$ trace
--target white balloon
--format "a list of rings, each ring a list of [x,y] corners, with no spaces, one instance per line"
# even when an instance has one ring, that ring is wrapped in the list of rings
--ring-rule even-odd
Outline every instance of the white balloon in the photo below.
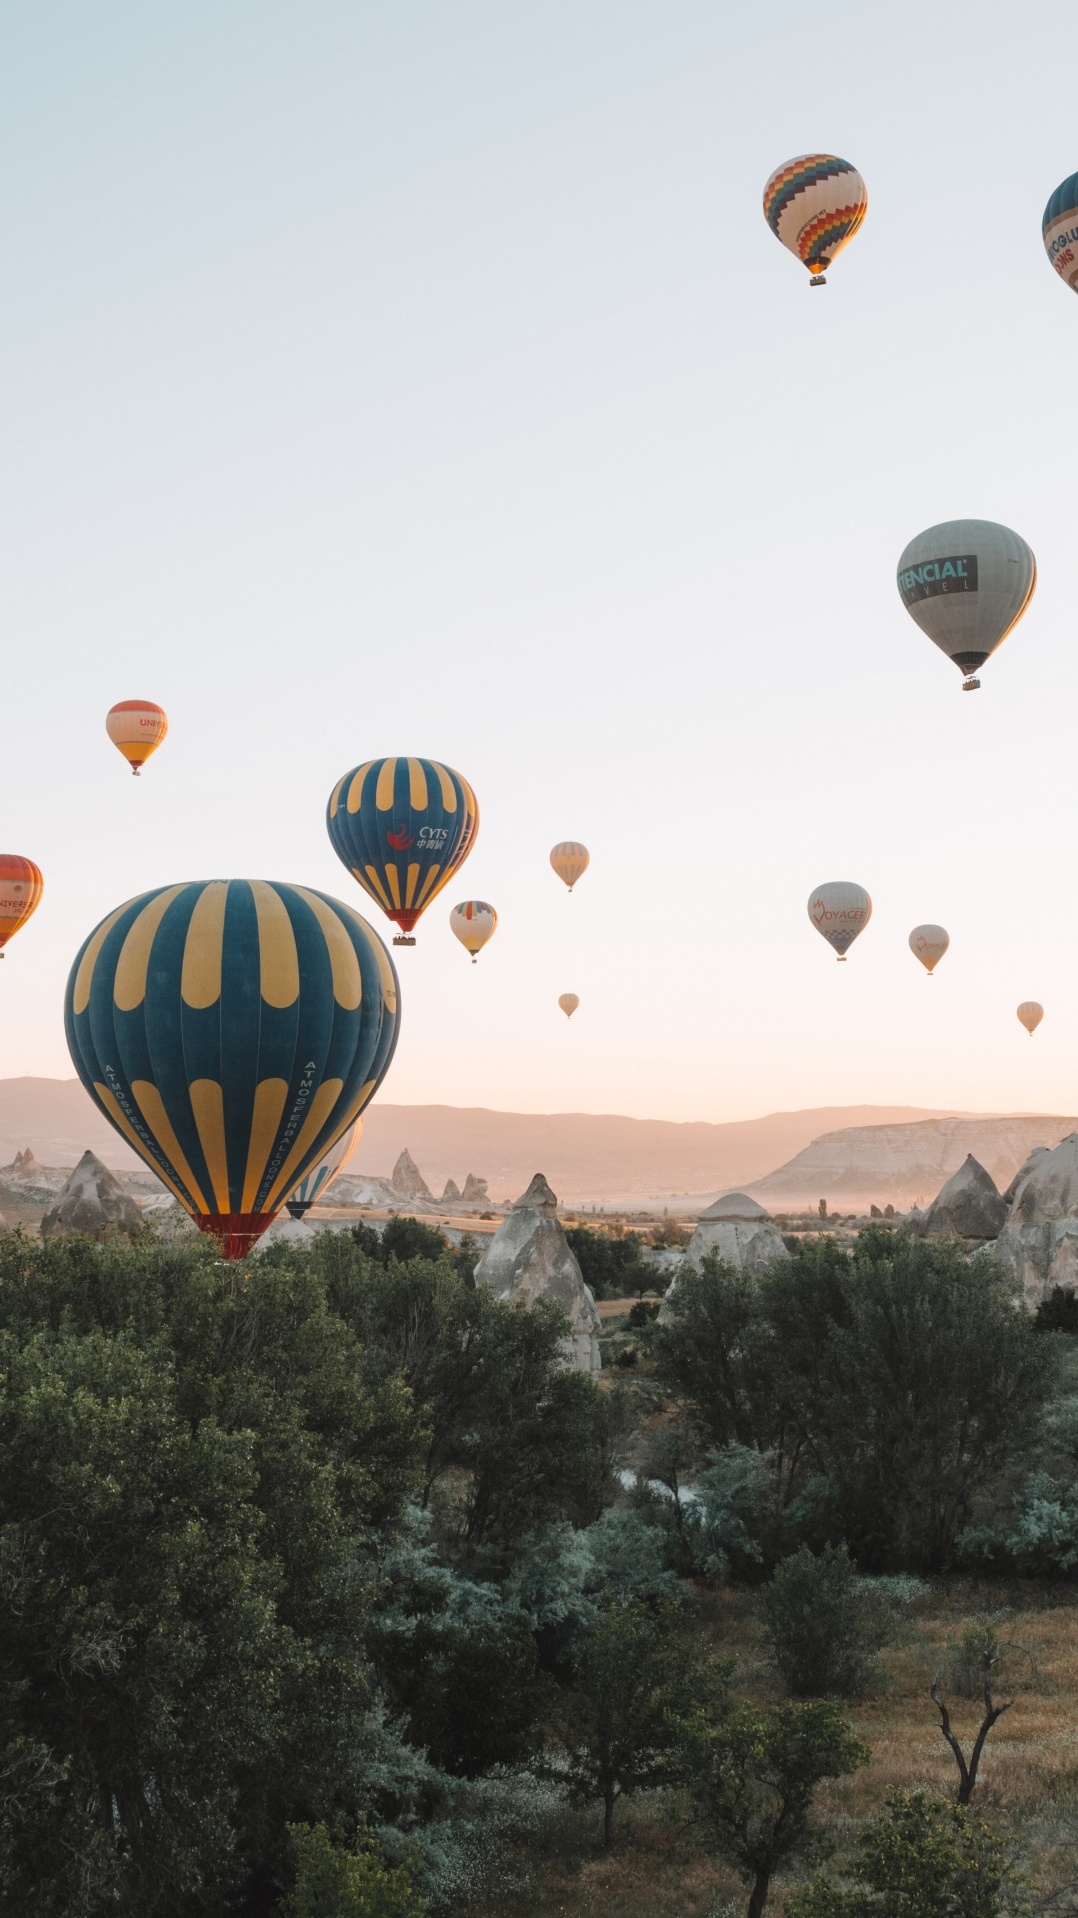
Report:
[[[315,1167],[311,1169],[289,1195],[286,1204],[288,1211],[294,1219],[301,1219],[312,1204],[325,1198],[328,1187],[347,1163],[356,1149],[363,1130],[363,1118],[361,1117],[338,1138]]]
[[[840,962],[844,961],[849,947],[868,923],[872,912],[872,901],[866,889],[852,882],[828,882],[814,889],[809,898],[807,909],[811,922],[837,953]]]
[[[567,1018],[571,1018],[573,1014],[578,1008],[580,1003],[579,996],[574,993],[568,992],[560,995],[558,1001],[559,1006]]]
[[[1021,1002],[1017,1009],[1017,1016],[1020,1022],[1031,1036],[1043,1018],[1043,1007],[1037,1002]]]
[[[911,950],[924,966],[931,978],[935,966],[947,951],[950,942],[948,933],[941,926],[933,924],[924,924],[914,928],[909,937],[909,945]]]
[[[1023,616],[1037,585],[1035,556],[1024,540],[1011,529],[990,521],[963,519],[932,526],[909,542],[898,563],[897,585],[905,607],[917,624],[965,675],[964,690],[976,689],[980,682],[973,676]]]

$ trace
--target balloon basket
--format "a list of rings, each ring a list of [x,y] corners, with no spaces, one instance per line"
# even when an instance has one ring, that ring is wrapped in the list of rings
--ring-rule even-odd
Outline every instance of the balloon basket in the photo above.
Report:
[[[837,959],[837,963],[846,963],[846,955],[839,955]]]
[[[981,683],[979,679],[975,676],[971,676],[963,680],[962,691],[971,691],[980,689]]]
[[[416,938],[412,935],[399,934],[393,937],[392,944],[395,947],[414,947],[416,944]]]
[[[826,280],[825,275],[821,274],[812,276],[809,283],[811,287],[822,286],[826,284]]]

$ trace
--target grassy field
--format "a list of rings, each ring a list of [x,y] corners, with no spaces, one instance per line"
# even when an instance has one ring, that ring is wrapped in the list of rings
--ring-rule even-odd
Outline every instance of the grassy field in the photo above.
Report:
[[[911,1607],[901,1641],[881,1654],[872,1694],[850,1706],[850,1719],[873,1753],[869,1766],[819,1794],[818,1809],[836,1847],[836,1859],[851,1853],[859,1827],[877,1812],[892,1787],[924,1788],[951,1797],[958,1781],[955,1761],[941,1735],[928,1688],[971,1623],[991,1616],[999,1636],[1031,1655],[1011,1660],[1023,1687],[990,1736],[973,1804],[1007,1833],[1044,1895],[1078,1877],[1078,1604],[1071,1589],[938,1582]],[[476,1909],[486,1918],[606,1918],[724,1918],[743,1911],[747,1897],[738,1879],[705,1851],[686,1802],[672,1797],[629,1800],[620,1808],[614,1851],[602,1854],[599,1812],[569,1811],[548,1786],[537,1786],[533,1828],[514,1858],[515,1889]],[[736,1658],[735,1696],[759,1700],[780,1695],[762,1654],[750,1593],[732,1591],[697,1595],[695,1628],[716,1653]],[[980,1719],[978,1700],[948,1694],[953,1726],[967,1749]],[[769,1911],[781,1918],[785,1897],[807,1873],[775,1884]],[[1078,1909],[1065,1901],[1052,1910]]]

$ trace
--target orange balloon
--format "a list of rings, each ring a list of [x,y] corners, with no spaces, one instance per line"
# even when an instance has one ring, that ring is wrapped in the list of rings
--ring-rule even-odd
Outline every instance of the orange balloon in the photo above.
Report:
[[[2,948],[32,915],[40,902],[43,890],[43,878],[40,870],[33,861],[18,855],[0,855],[0,958],[4,957]]]
[[[153,702],[142,700],[121,701],[112,707],[106,717],[106,728],[108,736],[131,766],[134,774],[138,776],[144,763],[163,741],[168,731],[168,720],[163,708]]]

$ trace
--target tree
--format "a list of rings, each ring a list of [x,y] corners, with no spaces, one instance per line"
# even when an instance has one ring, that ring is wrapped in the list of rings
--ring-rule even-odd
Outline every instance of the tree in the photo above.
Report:
[[[869,1751],[851,1732],[837,1705],[829,1700],[800,1705],[782,1704],[765,1711],[746,1705],[717,1727],[699,1726],[695,1736],[696,1763],[691,1782],[703,1822],[714,1843],[750,1886],[746,1918],[760,1918],[767,1904],[772,1877],[784,1864],[811,1850],[817,1839],[810,1820],[817,1785],[826,1779],[848,1775],[868,1761]]]
[[[612,1466],[610,1416],[606,1398],[586,1375],[565,1370],[563,1344],[569,1325],[560,1307],[540,1298],[531,1309],[495,1300],[485,1287],[469,1288],[447,1261],[393,1261],[383,1270],[344,1235],[325,1233],[316,1242],[309,1258],[327,1285],[329,1299],[362,1346],[371,1384],[399,1376],[408,1386],[424,1429],[422,1499],[426,1505],[439,1482],[451,1478],[455,1500],[450,1522],[461,1547],[507,1565],[522,1542],[551,1521],[563,1518],[585,1525],[597,1518],[608,1496]]]
[[[612,1846],[615,1805],[627,1795],[677,1783],[683,1772],[683,1729],[704,1677],[675,1605],[652,1609],[637,1599],[609,1599],[588,1637],[572,1688],[563,1696],[554,1718],[554,1733],[564,1756],[564,1777],[574,1803],[602,1802],[604,1848]],[[712,1684],[724,1681],[727,1668],[713,1665],[709,1677]]]
[[[999,1641],[993,1632],[978,1634],[981,1643],[964,1649],[973,1651],[977,1674],[977,1685],[983,1701],[983,1717],[974,1737],[968,1762],[960,1741],[952,1727],[949,1710],[942,1695],[942,1678],[937,1674],[930,1689],[930,1695],[939,1713],[941,1733],[954,1755],[960,1775],[956,1801],[959,1806],[968,1807],[977,1784],[979,1767],[987,1739],[997,1721],[1016,1702],[1017,1688],[1008,1682],[1003,1697],[997,1696],[1000,1681],[1009,1666],[1012,1673],[1016,1661],[1033,1666],[1031,1655],[1022,1648]]]
[[[623,1298],[649,1289],[660,1290],[663,1284],[654,1266],[644,1259],[639,1238],[634,1232],[620,1236],[583,1226],[574,1226],[566,1229],[566,1238],[580,1266],[583,1277],[596,1298]]]
[[[756,1276],[709,1254],[699,1270],[683,1268],[668,1301],[669,1318],[651,1333],[651,1350],[658,1375],[668,1389],[684,1400],[703,1436],[711,1445],[745,1444],[767,1451],[776,1440],[775,1399],[771,1384],[772,1340],[764,1308],[764,1291]]]
[[[873,1823],[861,1840],[855,1889],[839,1889],[819,1879],[787,1902],[787,1918],[993,1918],[1030,1909],[1022,1883],[1015,1878],[1006,1850],[991,1828],[964,1808],[931,1799],[927,1794],[896,1791],[888,1797],[886,1813]]]
[[[805,1545],[779,1565],[760,1599],[760,1609],[771,1656],[790,1692],[796,1697],[861,1696],[871,1676],[873,1655],[887,1642],[894,1625],[892,1610],[856,1572],[844,1545],[814,1555]]]
[[[281,1906],[282,1918],[423,1918],[428,1906],[412,1891],[406,1869],[388,1869],[372,1840],[357,1850],[347,1851],[334,1847],[324,1824],[313,1827],[293,1826],[291,1832],[298,1854],[294,1889]]]

